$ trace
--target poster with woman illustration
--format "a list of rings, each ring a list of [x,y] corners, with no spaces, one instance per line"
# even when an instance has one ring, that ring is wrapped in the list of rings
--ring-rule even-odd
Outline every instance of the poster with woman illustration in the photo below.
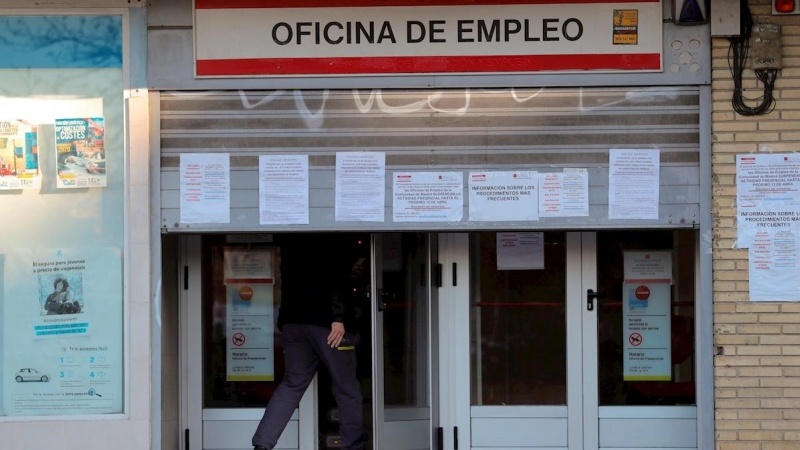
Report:
[[[106,163],[104,143],[105,128],[103,117],[88,118],[56,119],[55,124],[56,155],[57,161],[57,188],[76,188],[107,187]]]
[[[123,284],[122,253],[119,248],[94,246],[86,248],[24,248],[10,249],[4,254],[0,318],[2,333],[0,359],[5,371],[0,378],[3,396],[2,412],[7,416],[118,413],[123,412]]]

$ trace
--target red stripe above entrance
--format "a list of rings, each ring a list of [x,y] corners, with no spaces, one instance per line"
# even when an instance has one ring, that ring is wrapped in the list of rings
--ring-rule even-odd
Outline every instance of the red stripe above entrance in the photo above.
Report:
[[[249,8],[254,9],[277,8],[332,8],[355,7],[409,7],[432,6],[470,6],[493,5],[524,5],[531,4],[535,5],[558,4],[582,4],[639,3],[656,3],[660,0],[513,0],[195,0],[195,9],[236,9]]]
[[[361,57],[322,58],[277,58],[202,60],[197,60],[197,76],[304,75],[388,74],[441,73],[512,73],[546,71],[583,70],[660,70],[660,54],[577,54],[573,55],[461,56]]]

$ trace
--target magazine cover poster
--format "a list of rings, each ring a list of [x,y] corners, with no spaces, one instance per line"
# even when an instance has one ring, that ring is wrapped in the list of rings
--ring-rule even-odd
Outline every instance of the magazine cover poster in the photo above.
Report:
[[[18,119],[0,119],[0,190],[36,189],[40,187],[40,179],[38,155],[37,127],[24,120]]]
[[[104,144],[104,118],[75,118],[73,119],[55,119],[55,131],[57,166],[57,188],[67,188],[107,187],[106,162]]]

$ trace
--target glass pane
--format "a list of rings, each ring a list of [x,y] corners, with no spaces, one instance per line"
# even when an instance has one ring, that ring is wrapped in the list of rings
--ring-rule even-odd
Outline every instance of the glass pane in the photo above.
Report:
[[[263,244],[255,245],[232,245],[226,244],[225,236],[203,236],[202,324],[203,342],[203,369],[204,389],[203,404],[205,408],[264,407],[283,376],[283,350],[275,322],[282,295],[281,247]],[[269,319],[271,323],[264,323],[261,318],[250,316],[244,319],[250,321],[249,325],[261,327],[256,333],[271,333],[272,337],[257,336],[266,340],[272,348],[271,354],[261,356],[272,359],[274,381],[243,381],[230,376],[235,369],[228,364],[228,354],[232,349],[230,343],[234,336],[229,336],[229,323],[233,300],[229,306],[228,291],[225,278],[225,252],[257,252],[266,251],[273,253],[271,260],[274,283],[271,288],[273,297],[272,315]],[[248,334],[248,341],[257,338]]]
[[[695,232],[690,230],[676,231],[611,231],[598,233],[598,288],[603,295],[598,302],[598,321],[599,402],[600,406],[619,405],[695,405],[695,361],[694,338],[695,292]],[[665,296],[670,305],[659,312],[657,284],[640,297],[635,291],[625,294],[624,251],[666,251],[670,255],[672,270],[672,285],[665,288]],[[625,331],[625,320],[646,324],[646,331]],[[636,296],[647,301],[646,311],[631,303]],[[630,370],[635,366],[642,367],[640,376],[633,375]],[[629,373],[625,376],[625,358],[629,358]],[[636,289],[637,283],[629,284],[627,290]],[[627,308],[640,308],[635,312]]]
[[[425,262],[426,258],[425,234],[399,233],[382,235],[382,300],[385,305],[383,313],[384,385],[385,404],[388,409],[394,407],[424,407],[429,404],[427,382],[427,368],[429,339],[428,332],[428,303]]]
[[[371,358],[369,308],[369,238],[362,234],[284,234],[272,235],[272,242],[264,244],[251,243],[228,244],[224,235],[208,235],[203,237],[203,273],[202,300],[204,408],[228,408],[265,407],[284,374],[283,346],[277,324],[281,304],[303,298],[309,287],[347,282],[350,290],[345,302],[350,320],[346,321],[347,331],[358,334],[361,339],[356,347],[357,359],[357,373],[365,400],[365,412],[370,410],[370,396]],[[268,333],[271,337],[257,336],[273,347],[270,353],[274,367],[274,380],[243,380],[231,375],[236,371],[229,359],[234,336],[229,335],[229,316],[234,308],[227,298],[232,295],[225,281],[225,251],[250,253],[256,255],[263,251],[272,251],[272,312],[269,325],[258,321],[253,328],[258,328],[257,333]],[[319,394],[320,430],[323,443],[338,430],[338,415],[330,388],[330,377],[321,365]],[[323,264],[331,270],[312,270],[311,266],[318,267]],[[357,261],[364,270],[352,271]],[[256,320],[249,316],[246,320]]]
[[[122,15],[24,15],[0,16],[0,216],[3,222],[0,241],[0,381],[0,416],[35,416],[121,414],[127,405],[125,336],[131,334],[125,319],[139,313],[125,315],[125,293],[131,289],[124,281],[128,237],[125,212],[146,205],[138,199],[128,201],[128,143],[122,37],[129,34]]]
[[[566,405],[566,234],[561,232],[523,233],[528,238],[541,238],[541,243],[516,247],[521,251],[523,247],[536,251],[543,251],[543,268],[529,268],[537,265],[530,255],[517,252],[515,258],[508,254],[509,249],[501,249],[501,262],[504,267],[516,265],[504,262],[509,256],[518,263],[515,270],[498,270],[498,232],[482,232],[471,235],[471,304],[470,330],[471,352],[471,396],[473,405]]]

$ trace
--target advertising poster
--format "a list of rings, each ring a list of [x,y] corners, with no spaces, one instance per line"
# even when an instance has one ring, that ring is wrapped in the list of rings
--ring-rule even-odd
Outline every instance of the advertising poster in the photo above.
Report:
[[[497,256],[497,270],[531,270],[544,269],[544,237],[543,232],[501,232],[496,234]]]
[[[55,129],[57,176],[57,188],[76,188],[107,187],[106,158],[104,143],[105,130],[103,117],[90,118],[55,119]]]
[[[463,174],[459,172],[417,172],[413,173],[395,173],[393,187],[393,222],[456,222],[461,221],[463,214]]]
[[[180,221],[185,224],[198,223],[230,223],[230,154],[181,154],[180,159]]]
[[[309,180],[308,155],[259,155],[259,201],[260,225],[272,224],[276,225],[291,224],[309,224]]]
[[[574,171],[558,173],[539,173],[539,217],[584,217],[589,215],[588,188],[588,172],[584,171]]]
[[[41,184],[39,168],[39,155],[37,127],[23,120],[12,120],[0,118],[0,190],[31,189],[39,188]]]
[[[637,45],[639,33],[638,26],[639,25],[638,10],[634,9],[615,9],[613,12],[613,45]]]
[[[749,248],[749,297],[751,301],[800,301],[800,266],[798,262],[798,244],[798,233],[791,231],[763,230],[755,233]]]
[[[624,381],[671,381],[671,285],[667,283],[623,283],[623,329],[624,336],[623,377]]]
[[[226,335],[227,339],[226,354],[226,380],[231,381],[274,381],[274,299],[273,250],[264,248],[256,249],[244,249],[231,247],[224,250],[224,276],[226,292]]]
[[[645,150],[633,149],[611,149],[609,160],[609,196],[608,219],[658,219],[659,213],[660,151],[656,149]]]
[[[737,247],[748,248],[751,244],[756,232],[769,230],[800,232],[800,154],[756,154],[754,155],[737,155],[736,181],[737,185]]]
[[[86,249],[46,249],[40,250],[20,249],[8,251],[4,266],[3,343],[3,410],[9,416],[123,413],[123,300],[121,249],[99,247]]]
[[[535,221],[539,219],[539,206],[538,175],[536,171],[522,171],[518,172],[474,172],[469,174],[469,221]]]
[[[385,154],[381,152],[341,152],[336,154],[335,197],[335,221],[350,221],[383,222],[385,217],[385,198],[386,194],[385,165]]]

